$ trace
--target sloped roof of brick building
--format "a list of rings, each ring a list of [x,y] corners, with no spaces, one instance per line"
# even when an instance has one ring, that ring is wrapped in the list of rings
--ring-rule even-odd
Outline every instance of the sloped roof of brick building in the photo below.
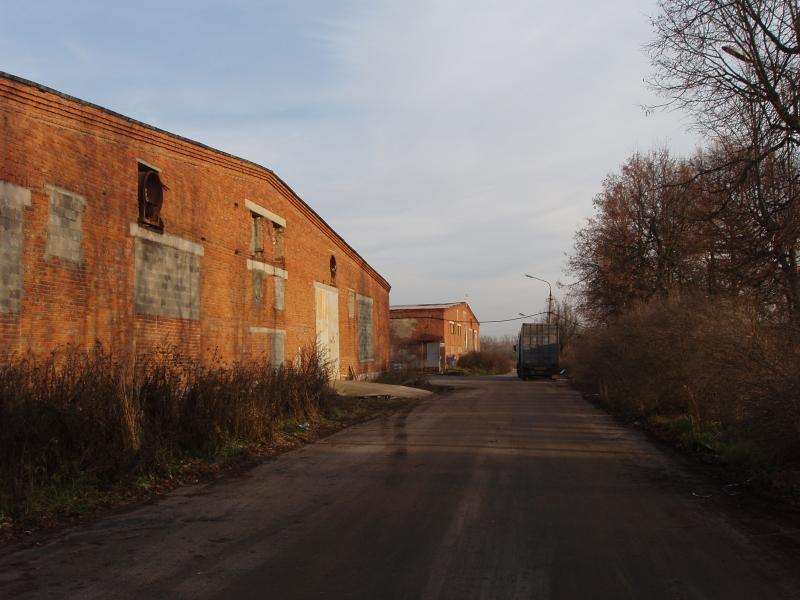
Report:
[[[465,304],[465,302],[460,302],[445,303],[433,304],[422,304],[400,305],[392,305],[389,310],[427,310],[444,309],[459,305],[460,304]]]
[[[250,174],[261,173],[263,178],[271,182],[302,212],[313,222],[317,224],[341,249],[363,267],[387,290],[392,289],[387,280],[379,273],[285,182],[272,170],[259,164],[212,147],[202,143],[159,128],[82,99],[75,97],[38,83],[4,72],[0,70],[0,98],[19,100],[13,97],[13,88],[1,85],[3,79],[32,88],[41,93],[54,95],[60,98],[101,112],[128,123],[191,145],[219,156],[239,163],[244,167],[249,167]],[[36,104],[36,98],[32,97],[28,100]]]

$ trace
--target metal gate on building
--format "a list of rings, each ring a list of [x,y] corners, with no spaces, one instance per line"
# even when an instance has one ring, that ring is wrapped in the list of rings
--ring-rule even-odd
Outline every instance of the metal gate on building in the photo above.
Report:
[[[322,354],[322,358],[327,362],[331,379],[338,379],[340,375],[339,332],[338,289],[315,281],[315,307],[317,347]]]
[[[440,368],[440,342],[427,342],[425,345],[425,369],[430,370],[435,369],[437,372]]]

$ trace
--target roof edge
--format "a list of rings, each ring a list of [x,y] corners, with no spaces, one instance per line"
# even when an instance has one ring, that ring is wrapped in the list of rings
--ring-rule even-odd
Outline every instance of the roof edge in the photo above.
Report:
[[[373,277],[387,292],[391,290],[391,286],[385,278],[373,267],[307,203],[281,178],[269,168],[249,160],[218,149],[192,139],[171,132],[138,120],[102,106],[7,72],[0,70],[0,78],[35,89],[46,94],[51,94],[63,99],[101,112],[129,123],[238,162],[265,173],[271,179],[275,180],[280,192],[302,212],[318,223],[332,239],[336,243],[357,262],[367,269]]]
[[[408,305],[390,305],[389,310],[392,311],[407,311],[411,312],[416,311],[445,310],[456,306],[463,305],[467,308],[474,319],[480,324],[480,322],[477,316],[472,309],[467,300],[453,302],[449,303],[410,304]]]

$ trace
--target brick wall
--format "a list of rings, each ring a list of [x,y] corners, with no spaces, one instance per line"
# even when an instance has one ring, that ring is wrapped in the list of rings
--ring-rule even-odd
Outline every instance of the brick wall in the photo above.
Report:
[[[0,74],[0,343],[5,352],[46,351],[66,343],[92,345],[96,339],[118,351],[170,345],[197,356],[233,360],[255,355],[289,359],[316,342],[315,281],[337,288],[338,300],[340,371],[361,374],[385,369],[388,359],[388,283],[275,175],[267,169],[10,76]],[[141,226],[137,200],[139,163],[156,168],[166,188],[162,211],[163,233]],[[265,251],[253,248],[254,218],[264,214]]]
[[[418,355],[423,360],[423,343],[436,341],[440,343],[441,362],[442,366],[454,366],[461,354],[480,349],[480,324],[468,304],[463,302],[444,306],[428,307],[422,305],[414,308],[392,307],[390,317],[393,355],[396,360],[404,360],[402,354],[406,359],[413,355]]]

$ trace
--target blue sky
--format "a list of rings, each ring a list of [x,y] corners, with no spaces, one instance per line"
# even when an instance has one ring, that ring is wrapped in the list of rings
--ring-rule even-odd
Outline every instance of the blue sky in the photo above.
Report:
[[[650,38],[648,15],[655,11],[654,2],[629,0],[518,1],[272,2],[63,2],[0,0],[0,68],[270,167],[284,179],[393,284],[392,303],[438,302],[468,298],[480,319],[500,319],[543,307],[547,286],[522,278],[524,270],[551,280],[570,281],[563,271],[573,232],[591,213],[591,203],[605,175],[634,151],[665,144],[682,153],[697,144],[683,115],[664,111],[647,116],[640,106],[657,102],[642,82],[649,69],[642,47]],[[514,333],[518,324],[483,327],[484,334]]]

